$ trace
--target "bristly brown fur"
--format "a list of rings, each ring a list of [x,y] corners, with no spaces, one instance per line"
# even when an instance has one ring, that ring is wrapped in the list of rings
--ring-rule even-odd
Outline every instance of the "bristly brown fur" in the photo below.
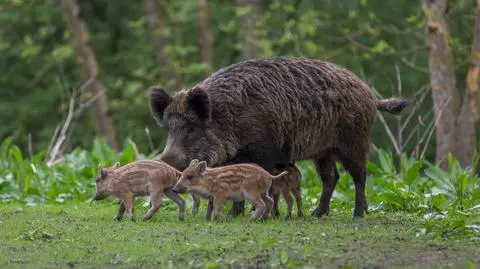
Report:
[[[155,118],[163,116],[168,126],[167,145],[160,158],[181,170],[187,166],[189,161],[196,158],[207,161],[208,165],[213,167],[226,164],[250,162],[258,164],[271,173],[276,168],[286,167],[289,162],[309,159],[313,159],[324,186],[320,204],[314,213],[317,217],[329,213],[329,202],[337,181],[335,162],[340,160],[353,177],[357,189],[354,215],[360,218],[367,207],[364,191],[367,154],[370,148],[371,129],[376,115],[376,109],[397,114],[407,105],[407,101],[403,99],[378,100],[371,89],[352,72],[340,66],[326,61],[289,57],[279,57],[267,59],[251,59],[221,69],[188,91],[180,92],[174,95],[170,103],[151,107]],[[186,100],[190,92],[194,92],[196,102],[207,102],[203,105],[189,106]],[[206,124],[203,113],[206,106],[211,108],[211,122]],[[202,97],[204,93],[208,95],[209,101]]]

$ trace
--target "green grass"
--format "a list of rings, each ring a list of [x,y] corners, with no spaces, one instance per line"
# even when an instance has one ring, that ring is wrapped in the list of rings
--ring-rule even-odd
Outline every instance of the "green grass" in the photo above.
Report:
[[[0,268],[225,268],[285,268],[289,267],[318,268],[467,268],[467,263],[480,265],[480,249],[477,242],[464,240],[459,241],[433,240],[426,237],[416,237],[415,229],[423,220],[417,216],[404,213],[371,213],[362,220],[354,221],[349,211],[336,211],[328,217],[318,220],[308,216],[302,219],[273,219],[263,223],[249,222],[247,216],[232,218],[226,215],[229,205],[225,206],[220,220],[215,223],[203,220],[204,200],[198,216],[192,216],[188,213],[184,222],[177,221],[177,208],[169,204],[158,212],[150,222],[138,221],[134,223],[126,219],[120,222],[114,220],[117,205],[109,200],[95,203],[42,204],[33,207],[18,203],[0,204]],[[137,219],[147,210],[137,202],[136,211]]]

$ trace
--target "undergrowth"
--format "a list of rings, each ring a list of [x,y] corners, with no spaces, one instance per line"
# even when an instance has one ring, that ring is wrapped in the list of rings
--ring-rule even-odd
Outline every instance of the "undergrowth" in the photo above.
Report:
[[[471,240],[480,240],[480,179],[473,166],[464,168],[449,154],[448,159],[449,171],[443,170],[423,158],[417,159],[404,155],[397,165],[391,152],[376,148],[378,163],[368,162],[367,195],[370,212],[381,212],[388,213],[400,211],[417,214],[424,219],[414,232],[419,236],[430,235],[435,237]],[[89,201],[94,191],[95,175],[99,166],[106,167],[118,162],[125,164],[137,159],[153,159],[158,157],[156,152],[147,155],[139,153],[134,142],[128,139],[125,143],[122,151],[114,152],[103,139],[95,139],[92,150],[78,149],[63,155],[54,165],[47,165],[44,160],[46,155],[45,150],[27,159],[20,149],[9,138],[4,140],[0,146],[0,202],[14,201],[34,205],[41,203],[64,203],[68,201]],[[321,183],[313,165],[310,161],[297,162],[302,174],[302,194],[305,206],[311,211],[318,203],[321,190]],[[355,196],[354,186],[349,174],[338,164],[340,178],[333,195],[333,204],[349,210],[353,208]],[[478,163],[477,157],[472,163]]]

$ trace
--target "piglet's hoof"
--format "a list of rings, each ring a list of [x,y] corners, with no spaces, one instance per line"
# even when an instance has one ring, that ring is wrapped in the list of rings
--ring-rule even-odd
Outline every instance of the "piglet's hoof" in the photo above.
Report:
[[[178,216],[178,220],[183,221],[184,221],[184,216],[180,216],[182,215]]]

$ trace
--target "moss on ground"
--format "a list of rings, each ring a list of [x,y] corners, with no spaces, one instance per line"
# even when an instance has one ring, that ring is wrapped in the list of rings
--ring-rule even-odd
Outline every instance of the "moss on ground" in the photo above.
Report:
[[[392,214],[371,213],[362,220],[356,221],[351,218],[351,214],[337,214],[318,220],[308,216],[302,219],[273,219],[263,223],[249,222],[247,216],[231,218],[224,215],[218,222],[204,221],[202,207],[198,216],[187,215],[184,222],[177,221],[176,208],[169,206],[164,210],[160,209],[150,222],[141,222],[141,215],[147,210],[137,204],[136,211],[138,221],[134,223],[127,220],[120,222],[114,220],[117,204],[110,202],[87,204],[41,205],[33,207],[16,204],[1,204],[0,209],[0,268],[222,268],[272,268],[277,267],[328,268],[466,268],[468,261],[480,266],[480,249],[475,243],[443,240],[437,241],[415,236],[415,228],[422,220],[418,217],[404,213]]]

